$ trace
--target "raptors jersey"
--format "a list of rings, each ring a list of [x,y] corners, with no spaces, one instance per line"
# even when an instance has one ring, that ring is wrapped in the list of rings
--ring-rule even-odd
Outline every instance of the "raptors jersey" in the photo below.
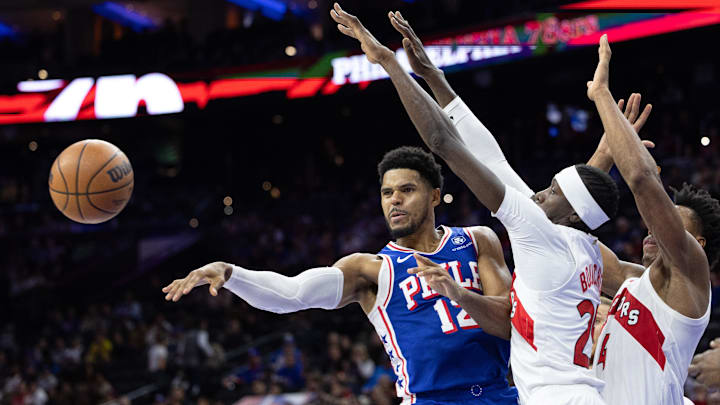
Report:
[[[602,395],[608,404],[626,404],[632,402],[637,404],[674,405],[683,404],[683,387],[694,351],[709,321],[710,303],[705,314],[699,319],[688,318],[669,307],[658,295],[650,282],[650,271],[645,271],[641,277],[626,280],[618,291],[609,310],[606,323],[599,337],[594,366],[595,373],[606,382]]]
[[[519,393],[521,403],[557,403],[546,399],[547,392],[540,389],[561,386],[572,386],[586,389],[599,399],[594,389],[599,391],[603,383],[588,367],[591,363],[592,331],[596,310],[599,303],[602,274],[602,257],[595,237],[575,229],[563,226],[555,226],[565,241],[575,263],[571,276],[557,288],[545,292],[530,288],[524,280],[528,272],[543,272],[553,278],[553,267],[521,268],[516,266],[511,293],[512,311],[511,364],[515,383]]]
[[[396,387],[397,395],[404,398],[404,403],[415,403],[417,399],[432,395],[439,401],[484,399],[490,391],[508,391],[513,400],[504,403],[515,403],[516,394],[508,385],[506,378],[508,370],[509,342],[487,334],[457,304],[433,291],[422,278],[409,274],[406,270],[418,266],[412,254],[416,251],[390,243],[377,254],[384,259],[378,281],[378,293],[375,307],[368,315],[385,348],[397,377]],[[443,264],[452,277],[462,286],[480,294],[482,290],[477,266],[478,258],[474,235],[466,228],[451,228],[442,226],[443,236],[438,248],[432,253],[417,252],[437,263]]]

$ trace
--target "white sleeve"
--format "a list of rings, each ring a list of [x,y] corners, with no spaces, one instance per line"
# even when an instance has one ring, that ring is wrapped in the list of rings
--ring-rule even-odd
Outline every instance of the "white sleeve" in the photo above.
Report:
[[[311,308],[334,309],[338,306],[342,297],[344,278],[342,271],[335,267],[314,268],[306,271],[294,277],[288,277],[273,272],[248,270],[238,266],[233,266],[232,275],[223,286],[256,308],[276,313],[289,313]]]
[[[575,271],[575,263],[570,248],[561,230],[548,219],[544,211],[532,200],[511,187],[506,186],[504,199],[494,216],[498,218],[507,230],[511,244],[515,269],[525,284],[536,290],[545,291],[554,289],[564,284]]]
[[[517,190],[526,196],[531,196],[535,193],[530,189],[508,163],[499,145],[491,133],[479,120],[467,106],[460,97],[457,97],[443,109],[453,122],[459,134],[470,152],[481,162],[485,165],[505,184]]]

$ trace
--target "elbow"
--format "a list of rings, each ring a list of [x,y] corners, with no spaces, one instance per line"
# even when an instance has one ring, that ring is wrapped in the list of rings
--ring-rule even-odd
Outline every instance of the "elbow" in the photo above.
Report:
[[[447,143],[447,138],[441,129],[436,128],[432,130],[432,131],[430,136],[428,140],[428,146],[432,152],[442,156],[442,154],[446,152],[448,141]]]
[[[646,187],[650,184],[652,184],[658,181],[657,173],[655,168],[651,168],[641,168],[634,171],[625,179],[628,186],[631,190],[638,190]]]
[[[453,147],[456,143],[452,132],[443,127],[436,127],[431,133],[429,139],[428,146],[432,152],[445,159],[452,154]]]

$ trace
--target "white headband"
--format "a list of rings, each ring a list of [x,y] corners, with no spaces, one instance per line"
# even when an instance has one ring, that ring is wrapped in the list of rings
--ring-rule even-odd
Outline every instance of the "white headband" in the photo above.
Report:
[[[610,219],[593,198],[581,179],[579,174],[575,166],[571,166],[564,169],[554,177],[568,201],[582,221],[592,230],[596,229]]]

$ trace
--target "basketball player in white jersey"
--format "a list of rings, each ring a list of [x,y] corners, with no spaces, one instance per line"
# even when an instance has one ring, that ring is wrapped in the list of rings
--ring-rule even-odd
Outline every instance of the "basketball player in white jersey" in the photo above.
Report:
[[[618,201],[617,187],[607,173],[586,165],[571,166],[558,173],[546,190],[534,194],[513,171],[516,182],[511,186],[506,184],[487,166],[473,155],[450,119],[434,101],[404,70],[391,50],[380,44],[358,20],[335,4],[332,16],[341,32],[360,41],[362,49],[370,62],[380,64],[389,75],[411,119],[422,138],[432,151],[441,156],[477,197],[508,229],[516,265],[511,296],[512,307],[511,364],[521,404],[605,404],[597,391],[604,385],[589,368],[595,312],[599,303],[602,274],[602,256],[596,238],[586,232],[598,227],[616,213]],[[398,25],[400,17],[390,12],[389,17],[394,25]]]
[[[507,184],[522,185],[508,164],[498,146],[489,132],[456,95],[445,79],[443,73],[433,65],[423,48],[422,44],[405,19],[398,13],[394,13],[393,25],[405,37],[403,44],[412,67],[416,74],[426,80],[438,101],[452,119],[464,141],[476,156],[481,156]],[[720,229],[720,211],[717,203],[705,192],[686,186],[676,196],[676,203],[681,206],[677,208],[687,228],[695,237],[700,238],[711,263],[717,258]],[[644,267],[624,262],[620,262],[610,249],[600,244],[604,260],[604,273],[603,292],[611,296],[615,295],[622,283],[628,278],[642,274]],[[639,132],[651,112],[651,106],[647,105],[640,114],[640,94],[632,94],[626,105],[625,118],[632,124],[635,131]],[[596,152],[587,164],[609,171],[614,162],[604,135]],[[649,267],[656,257],[658,251],[656,243],[649,237],[644,245],[644,266]],[[625,403],[632,398],[636,398],[636,393],[645,388],[638,388],[638,384],[625,384],[625,393],[607,403]],[[632,373],[635,368],[633,361],[634,357],[630,356],[623,369]],[[680,372],[674,390],[681,392],[684,372]],[[689,344],[684,356],[691,354],[696,344],[696,339],[689,339]],[[434,289],[441,290],[434,280],[430,279]],[[644,146],[653,148],[652,142],[643,141]],[[653,403],[655,399],[651,398],[641,403]],[[623,104],[622,99],[617,107],[622,108]],[[601,327],[597,327],[596,333],[600,332]],[[699,320],[700,326],[705,322]]]
[[[643,242],[643,267],[621,262],[610,252],[603,252],[606,276],[603,282],[603,292],[615,294],[595,357],[594,371],[607,383],[601,395],[609,403],[631,403],[661,405],[683,403],[683,387],[693,353],[709,321],[710,307],[709,264],[716,260],[718,254],[720,219],[720,204],[705,191],[686,185],[675,193],[674,203],[668,196],[656,170],[656,163],[613,101],[609,88],[609,65],[611,54],[607,36],[603,35],[600,40],[599,61],[592,81],[588,83],[587,96],[594,101],[602,121],[612,158],[633,194],[639,211],[650,233]]]

